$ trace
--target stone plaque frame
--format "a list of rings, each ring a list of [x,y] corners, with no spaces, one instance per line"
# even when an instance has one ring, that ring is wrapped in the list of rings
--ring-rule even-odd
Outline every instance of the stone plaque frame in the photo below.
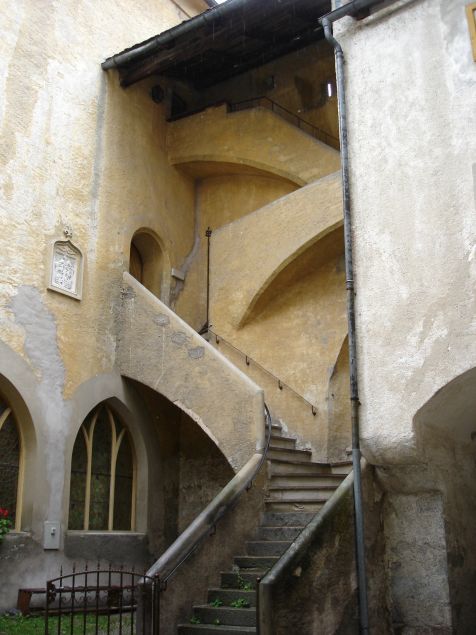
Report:
[[[48,289],[68,296],[78,300],[82,299],[82,292],[84,260],[81,250],[68,239],[64,240],[57,240],[53,242],[50,252],[50,260],[48,270]]]

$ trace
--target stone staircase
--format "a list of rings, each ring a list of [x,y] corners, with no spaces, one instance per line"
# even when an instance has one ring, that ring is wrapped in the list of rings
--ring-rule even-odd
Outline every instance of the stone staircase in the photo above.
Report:
[[[257,578],[262,578],[287,549],[302,530],[329,498],[351,469],[351,463],[331,464],[316,463],[311,461],[312,451],[296,449],[296,439],[284,436],[280,423],[273,422],[271,440],[268,456],[268,492],[264,511],[254,539],[246,543],[245,554],[236,556],[231,571],[221,573],[221,587],[208,589],[208,604],[194,607],[190,623],[177,626],[179,635],[211,635],[256,634],[256,590]]]

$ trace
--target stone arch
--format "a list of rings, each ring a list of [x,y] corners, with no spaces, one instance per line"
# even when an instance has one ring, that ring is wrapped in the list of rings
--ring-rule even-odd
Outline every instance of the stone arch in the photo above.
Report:
[[[130,242],[129,253],[129,272],[150,291],[161,300],[167,303],[169,298],[170,285],[169,276],[170,267],[168,256],[163,243],[155,232],[149,228],[139,228],[133,235]]]
[[[272,291],[272,286],[284,272],[294,264],[299,262],[300,257],[304,257],[319,245],[319,242],[323,247],[323,253],[327,251],[328,247],[333,244],[338,244],[343,246],[343,224],[340,219],[339,221],[325,228],[314,236],[310,238],[291,253],[287,255],[271,273],[267,277],[256,290],[254,295],[244,312],[238,324],[238,328],[242,328],[254,319],[255,314],[259,313],[267,297]]]
[[[39,479],[43,478],[43,474],[37,471],[37,437],[34,422],[39,416],[40,406],[35,401],[34,397],[36,385],[36,381],[30,369],[21,357],[4,344],[0,342],[0,396],[11,409],[13,414],[18,432],[20,447],[17,496],[16,501],[16,512],[14,530],[19,531],[24,528],[32,526],[33,509],[36,498],[36,485]]]
[[[476,366],[459,375],[438,389],[416,413],[414,417],[414,423],[417,430],[423,426],[429,428],[435,428],[454,439],[465,443],[476,442]]]

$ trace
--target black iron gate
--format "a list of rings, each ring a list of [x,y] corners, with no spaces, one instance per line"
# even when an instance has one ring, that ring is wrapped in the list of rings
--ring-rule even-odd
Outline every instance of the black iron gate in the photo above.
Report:
[[[101,569],[99,565],[95,570],[86,568],[78,572],[74,566],[71,573],[65,575],[61,569],[60,576],[47,582],[45,614],[45,635],[157,635],[159,616],[159,590],[157,580],[133,569],[128,571],[122,567]]]

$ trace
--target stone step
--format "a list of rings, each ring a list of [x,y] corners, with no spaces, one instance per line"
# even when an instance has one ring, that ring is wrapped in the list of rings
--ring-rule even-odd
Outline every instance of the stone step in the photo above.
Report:
[[[290,449],[295,449],[296,443],[296,439],[291,438],[282,436],[279,436],[272,434],[270,440],[270,451],[277,448]]]
[[[232,589],[237,591],[241,591],[243,585],[251,585],[254,590],[256,587],[256,582],[257,578],[262,578],[267,573],[268,567],[261,569],[254,568],[247,571],[225,572],[221,572],[221,587],[224,589]]]
[[[296,510],[289,512],[277,512],[267,511],[262,515],[261,526],[266,527],[304,527],[311,521],[315,514],[304,510]]]
[[[219,621],[220,625],[243,626],[256,626],[256,607],[243,607],[239,608],[229,607],[212,607],[208,605],[201,606],[194,606],[194,614],[202,623],[216,625]]]
[[[183,624],[178,626],[178,635],[256,635],[256,628],[252,626],[247,627],[243,626],[220,625],[198,624]]]
[[[274,489],[279,488],[302,486],[303,487],[310,487],[331,486],[337,488],[343,479],[342,475],[320,473],[310,474],[289,473],[284,475],[272,475],[270,481],[270,487]]]
[[[348,468],[347,464],[334,466],[327,464],[312,462],[308,462],[288,460],[283,457],[276,457],[270,462],[269,469],[270,476],[282,476],[290,474],[295,475],[338,475],[343,479],[348,472],[342,471]]]
[[[213,588],[208,590],[208,604],[216,600],[221,600],[225,606],[229,606],[231,602],[242,598],[246,599],[250,606],[256,606],[256,590],[245,590],[238,588]]]
[[[346,461],[347,462],[331,463],[330,466],[332,473],[337,474],[341,474],[345,476],[349,474],[352,470],[353,469],[352,462]]]
[[[241,569],[247,569],[254,568],[262,570],[267,570],[272,567],[279,558],[278,556],[259,556],[244,555],[240,556],[236,556],[233,563]]]
[[[325,500],[317,501],[310,500],[312,501],[275,500],[265,501],[265,506],[266,512],[312,512],[316,513],[321,509],[326,501]]]
[[[257,531],[257,540],[284,541],[293,541],[299,534],[303,528],[302,526],[296,527],[284,527],[286,526],[279,527],[272,527],[260,526]]]
[[[291,543],[290,541],[252,541],[246,543],[246,551],[249,556],[280,556],[287,550]]]
[[[307,486],[288,487],[280,488],[269,487],[266,501],[285,501],[290,502],[295,501],[304,503],[312,501],[324,502],[328,500],[335,491],[336,487],[332,486],[311,487]]]
[[[283,448],[270,448],[267,455],[268,460],[285,460],[294,462],[299,463],[303,462],[306,463],[310,462],[312,457],[312,452],[309,450],[287,449]]]

